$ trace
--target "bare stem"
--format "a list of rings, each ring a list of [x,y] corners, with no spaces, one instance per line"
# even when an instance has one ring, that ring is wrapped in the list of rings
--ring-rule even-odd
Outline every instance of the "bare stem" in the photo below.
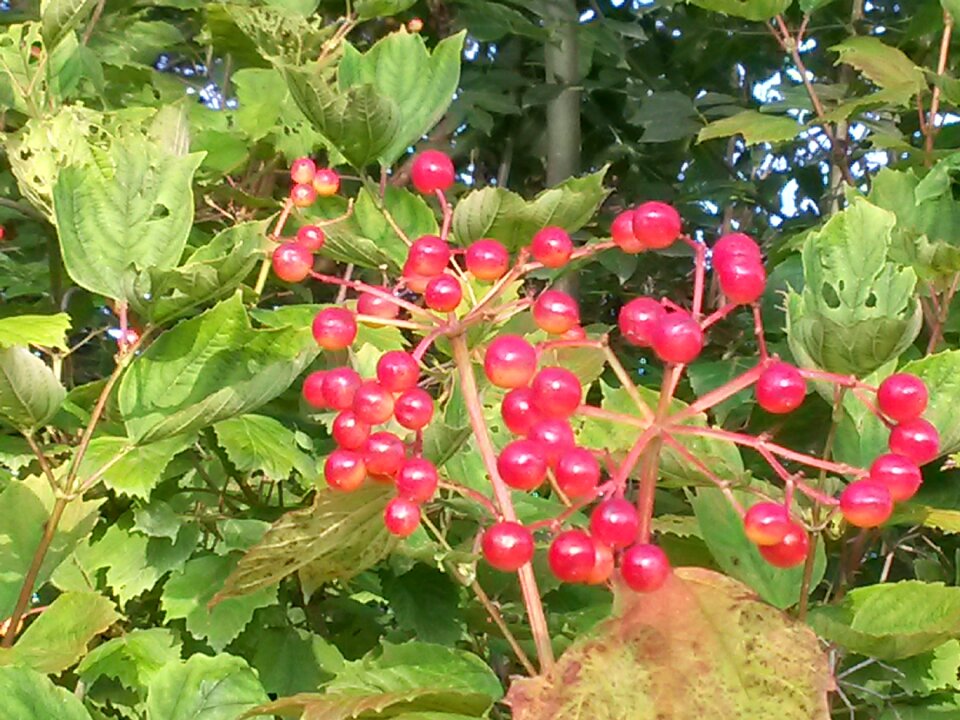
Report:
[[[59,489],[51,466],[45,454],[31,432],[25,432],[24,437],[37,458],[39,465],[55,495],[58,494]]]
[[[937,120],[941,96],[941,88],[939,84],[935,84],[932,93],[929,118],[922,130],[925,137],[925,162],[928,167],[932,164],[935,139],[940,129]],[[946,70],[948,60],[954,20],[948,11],[944,10],[943,15],[944,28],[941,40],[937,69],[938,81],[942,78]]]

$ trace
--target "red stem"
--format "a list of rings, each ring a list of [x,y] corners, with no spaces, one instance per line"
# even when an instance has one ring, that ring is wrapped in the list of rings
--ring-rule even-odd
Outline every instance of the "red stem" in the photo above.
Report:
[[[770,364],[769,361],[764,361],[725,384],[703,395],[687,407],[672,415],[670,419],[672,424],[679,424],[698,415],[723,402],[729,398],[754,384]]]
[[[695,253],[695,268],[694,291],[692,312],[694,319],[699,321],[702,313],[702,309],[704,293],[704,280],[706,260],[706,248],[704,244],[697,242],[690,237],[685,235],[681,238],[685,243],[692,247]]]
[[[767,349],[761,311],[759,305],[754,304],[753,309],[754,326],[755,336],[757,341],[760,358],[764,361],[768,359],[769,355]]]
[[[421,307],[400,298],[395,295],[380,288],[362,282],[310,271],[310,276],[321,282],[339,286],[344,286],[357,291],[367,293],[389,301],[407,310],[413,314],[428,318],[435,323],[444,321]]]

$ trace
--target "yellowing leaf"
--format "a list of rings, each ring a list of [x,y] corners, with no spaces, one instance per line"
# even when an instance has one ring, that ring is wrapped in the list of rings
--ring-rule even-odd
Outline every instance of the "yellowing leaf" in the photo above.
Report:
[[[698,133],[698,142],[735,135],[742,135],[747,145],[762,143],[776,143],[792,140],[804,127],[790,117],[765,114],[752,110],[746,110],[735,115],[711,122]]]

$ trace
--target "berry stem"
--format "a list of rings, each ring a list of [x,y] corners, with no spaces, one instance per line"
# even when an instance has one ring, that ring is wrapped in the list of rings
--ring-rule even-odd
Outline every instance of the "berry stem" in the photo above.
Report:
[[[347,208],[343,214],[334,218],[314,221],[312,224],[322,228],[337,224],[346,221],[353,215],[354,209],[354,198],[349,198]]]
[[[762,315],[759,305],[755,303],[753,307],[754,330],[761,361],[766,361],[769,357],[762,320]]]
[[[513,505],[510,490],[498,474],[496,453],[484,417],[466,337],[461,334],[451,337],[452,352],[457,368],[462,392],[479,451],[492,484],[496,503],[503,518],[508,521],[518,521]],[[527,563],[518,570],[518,577],[533,638],[542,672],[548,671],[554,665],[554,657],[547,623],[535,576],[531,564]]]
[[[695,466],[698,470],[721,490],[729,502],[737,511],[742,517],[744,513],[744,509],[733,493],[731,488],[729,482],[723,480],[713,473],[706,464],[693,454],[687,450],[687,448],[668,433],[664,433],[662,437],[665,444],[669,446],[691,464]]]
[[[280,235],[294,207],[293,201],[288,197],[278,218],[271,233],[267,236],[270,241],[275,242],[279,242]],[[254,294],[258,300],[261,296],[267,280],[271,266],[271,256],[269,252],[266,252],[258,276],[254,289]]]
[[[443,190],[437,189],[435,193],[440,205],[442,212],[442,224],[440,234],[441,238],[445,243],[448,239],[453,213],[452,207],[447,200]]]
[[[589,405],[582,405],[577,409],[575,414],[600,420],[636,427],[642,430],[646,430],[650,426],[650,422],[647,422],[631,415],[624,414]]]
[[[680,424],[712,408],[738,393],[752,386],[759,378],[770,363],[768,358],[727,383],[703,395],[685,408],[673,414],[670,418],[671,424]]]
[[[878,388],[862,382],[854,376],[850,375],[844,375],[818,370],[798,368],[799,372],[804,378],[815,381],[824,381],[832,383],[844,389],[860,389],[875,393]]]
[[[568,262],[572,262],[587,257],[589,257],[599,252],[617,247],[616,243],[612,241],[605,241],[607,242],[593,243],[582,246],[574,251],[571,255]],[[545,267],[541,262],[532,261],[520,265],[520,275]]]
[[[654,419],[654,412],[641,397],[638,387],[633,381],[629,374],[616,355],[609,346],[607,342],[602,342],[601,346],[605,355],[606,360],[622,385],[636,406],[641,415],[644,426],[649,425]]]
[[[379,288],[362,282],[319,273],[311,271],[309,276],[321,282],[333,285],[344,286],[359,292],[365,292],[386,300],[407,310],[412,314],[427,318],[434,324],[442,321],[437,316],[421,307],[400,298]],[[383,319],[377,318],[378,323]]]
[[[441,480],[438,484],[438,487],[448,489],[453,491],[476,502],[489,512],[492,518],[497,518],[500,514],[497,508],[489,498],[477,491],[454,482]]]
[[[688,235],[683,235],[681,239],[694,250],[695,256],[695,266],[694,289],[692,312],[693,318],[698,321],[700,320],[702,313],[706,259],[706,248],[704,244],[697,242]],[[704,325],[704,330],[708,325]]]
[[[737,309],[739,306],[733,303],[727,303],[727,304],[718,309],[705,318],[701,323],[701,329],[706,330],[713,325],[725,318]]]
[[[364,323],[372,325],[389,326],[406,329],[416,330],[424,332],[432,330],[432,326],[405,320],[393,318],[385,318],[362,314],[356,314],[355,318],[358,323]]]

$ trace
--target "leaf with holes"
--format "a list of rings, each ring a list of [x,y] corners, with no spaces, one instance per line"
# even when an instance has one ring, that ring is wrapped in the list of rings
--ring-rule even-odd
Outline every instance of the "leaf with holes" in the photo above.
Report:
[[[45,47],[48,52],[52,52],[63,38],[74,30],[94,8],[98,0],[42,0],[40,4],[41,30]]]

